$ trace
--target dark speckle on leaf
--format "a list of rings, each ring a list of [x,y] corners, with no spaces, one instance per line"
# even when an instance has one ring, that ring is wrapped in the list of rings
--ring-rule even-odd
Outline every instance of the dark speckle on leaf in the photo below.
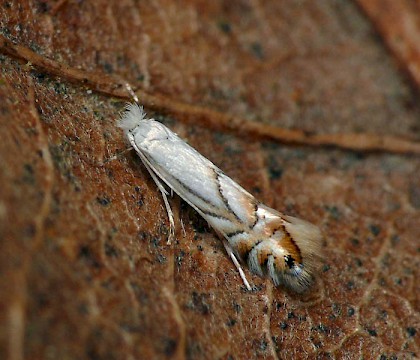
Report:
[[[81,246],[79,249],[79,258],[83,259],[84,260],[91,265],[96,268],[102,267],[101,266],[96,259],[90,248],[87,246]]]
[[[374,329],[369,329],[367,330],[369,334],[370,335],[374,337],[378,336],[377,335],[377,331]]]
[[[322,333],[328,333],[329,331],[328,327],[324,326],[326,325],[320,324],[317,326],[317,330]]]
[[[232,29],[230,23],[226,21],[220,21],[218,25],[219,25],[220,30],[226,34],[230,34]]]
[[[388,318],[388,314],[386,310],[382,310],[380,313],[380,317],[382,320],[386,320]]]
[[[242,308],[241,305],[240,305],[236,303],[234,303],[233,306],[234,309],[237,314],[241,313],[242,312]]]
[[[226,324],[228,327],[232,327],[237,323],[236,319],[230,318],[229,318],[226,323]]]
[[[333,303],[331,307],[334,314],[335,315],[341,315],[341,305],[337,303]]]
[[[273,167],[269,169],[269,173],[270,177],[271,180],[275,180],[280,179],[283,173],[283,169],[282,168],[278,166],[279,167]]]
[[[111,257],[118,257],[118,252],[116,248],[107,242],[106,244],[105,242],[105,252],[106,256]]]
[[[262,43],[255,42],[251,44],[251,49],[254,55],[257,59],[262,60],[264,59],[264,53],[263,48],[261,44]]]
[[[267,165],[268,167],[269,175],[271,180],[277,180],[281,178],[283,173],[283,168],[282,168],[274,155],[270,156],[269,156]]]
[[[283,311],[284,307],[284,304],[281,302],[277,302],[276,305],[276,311]]]
[[[293,313],[295,312],[289,312],[288,315],[288,319],[292,319],[296,317],[297,316]]]
[[[346,288],[349,290],[351,290],[355,288],[355,283],[352,281],[348,281],[346,284]]]
[[[108,206],[110,203],[111,202],[109,198],[105,197],[97,197],[96,199],[99,204],[103,206]]]
[[[167,260],[165,256],[161,254],[158,254],[157,257],[157,261],[162,264],[166,262],[166,260]]]
[[[176,352],[177,346],[178,345],[176,340],[174,339],[168,338],[163,340],[163,344],[164,352],[166,356],[172,356]]]
[[[363,263],[361,259],[357,258],[355,258],[354,261],[356,265],[356,266],[360,267],[363,266]]]
[[[259,345],[258,347],[259,349],[257,350],[264,352],[267,350],[268,346],[268,341],[267,343],[266,339],[260,339],[262,340],[258,341]]]
[[[318,349],[322,347],[322,345],[323,347],[322,342],[318,341],[315,341],[314,344],[314,346]],[[330,358],[330,356],[327,357]]]
[[[396,234],[392,235],[391,240],[391,242],[392,246],[396,246],[400,241],[400,239],[399,235]]]
[[[414,327],[409,327],[406,329],[408,334],[410,337],[414,337],[416,335],[417,331]]]
[[[410,186],[409,193],[409,200],[412,206],[417,209],[420,209],[420,185],[419,183],[417,184],[413,184]]]
[[[369,227],[369,229],[374,236],[378,236],[381,230],[380,226],[372,224]]]
[[[199,214],[194,211],[194,212],[191,211],[190,213],[191,223],[194,228],[194,230],[198,232],[199,233],[206,233],[210,231],[209,225],[208,224]]]
[[[36,233],[36,229],[35,224],[29,224],[25,227],[24,228],[24,234],[29,237],[31,238],[35,236]]]
[[[44,73],[39,72],[34,70],[32,70],[31,73],[32,77],[34,77],[39,83],[43,83],[47,77],[48,76]]]
[[[65,83],[57,82],[55,82],[54,85],[54,91],[58,94],[65,95],[69,92],[68,91],[67,87]]]
[[[79,255],[80,257],[84,257],[87,258],[92,256],[91,253],[91,249],[90,251],[89,247],[85,246],[81,246],[79,250]]]
[[[23,168],[24,168],[22,179],[25,183],[32,185],[35,183],[35,179],[34,170],[33,166],[30,164],[24,164]]]
[[[334,205],[332,206],[325,206],[325,209],[328,211],[332,218],[333,219],[337,221],[342,217],[341,213],[338,207]]]
[[[187,304],[187,308],[194,310],[204,315],[208,315],[211,311],[211,306],[209,305],[207,301],[209,297],[209,295],[204,293],[200,293],[200,294],[194,291],[192,295],[191,301]]]
[[[113,73],[114,69],[112,64],[108,63],[104,63],[103,66],[103,67],[106,73],[111,74]]]
[[[180,250],[178,254],[176,255],[175,260],[177,266],[180,267],[181,267],[185,253],[183,250]]]
[[[36,2],[37,7],[37,11],[38,13],[43,14],[47,13],[50,9],[50,4],[48,2],[38,1],[40,2]]]
[[[156,236],[152,237],[151,236],[150,242],[153,246],[154,248],[158,248],[160,246],[160,242],[161,242],[159,237],[154,237]]]

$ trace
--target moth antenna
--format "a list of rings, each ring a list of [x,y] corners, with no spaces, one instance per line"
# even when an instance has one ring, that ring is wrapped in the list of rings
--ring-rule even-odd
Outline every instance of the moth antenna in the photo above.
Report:
[[[139,104],[139,100],[135,92],[132,87],[131,87],[129,83],[125,83],[125,87],[127,91],[132,98],[136,104]]]

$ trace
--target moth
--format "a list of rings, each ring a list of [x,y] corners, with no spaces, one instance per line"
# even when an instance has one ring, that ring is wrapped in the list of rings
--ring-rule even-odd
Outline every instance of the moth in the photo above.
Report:
[[[163,124],[153,119],[147,119],[144,110],[136,104],[129,104],[118,125],[122,129],[162,194],[169,219],[172,235],[174,228],[173,214],[167,198],[168,194],[165,184],[201,215],[221,238],[229,255],[237,268],[247,289],[252,290],[241,267],[240,262],[247,264],[251,272],[260,276],[268,276],[276,285],[283,285],[299,293],[305,291],[311,283],[317,266],[320,248],[321,234],[318,227],[301,219],[285,215],[261,203],[210,161],[189,145]]]

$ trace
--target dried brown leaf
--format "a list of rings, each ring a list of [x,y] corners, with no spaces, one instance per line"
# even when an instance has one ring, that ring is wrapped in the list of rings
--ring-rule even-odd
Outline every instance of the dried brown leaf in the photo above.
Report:
[[[21,61],[30,59],[2,49],[0,91],[1,160],[0,191],[0,357],[13,359],[76,358],[148,359],[355,358],[414,358],[420,354],[420,254],[419,157],[384,154],[359,154],[326,148],[292,147],[233,132],[226,133],[199,120],[203,113],[194,114],[184,123],[179,103],[202,109],[217,124],[219,114],[305,134],[326,135],[364,133],[415,140],[419,138],[419,109],[416,95],[406,83],[360,9],[350,2],[230,1],[185,2],[159,1],[145,2],[117,1],[76,2],[71,0],[55,2],[10,1],[1,5],[0,25],[3,38],[39,56],[45,67]],[[167,124],[267,205],[319,224],[324,234],[324,265],[314,289],[302,297],[274,287],[270,282],[246,273],[259,290],[247,293],[217,237],[199,216],[176,197],[173,201],[179,231],[175,242],[167,246],[168,221],[158,190],[134,153],[102,165],[105,160],[127,147],[115,123],[125,103],[113,96],[113,85],[120,96],[122,82],[111,84],[112,79],[126,79],[144,94],[150,94],[148,111]],[[159,110],[152,99],[170,99],[175,106]]]

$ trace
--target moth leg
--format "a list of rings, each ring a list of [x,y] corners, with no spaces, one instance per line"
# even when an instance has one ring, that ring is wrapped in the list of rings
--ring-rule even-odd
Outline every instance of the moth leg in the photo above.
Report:
[[[246,278],[245,274],[240,264],[234,254],[232,249],[229,244],[227,240],[223,238],[222,240],[225,248],[228,254],[232,260],[238,271],[242,280],[248,291],[251,291],[252,289],[249,283]]]
[[[168,193],[170,190],[170,195],[173,200],[171,202],[172,208],[174,208],[174,212],[175,230],[175,236],[179,234],[179,229],[177,228],[181,228],[183,237],[185,238],[186,237],[186,233],[184,223],[182,218],[180,208],[181,210],[181,197],[177,196],[173,198],[173,193],[172,189],[168,190],[167,188]]]
[[[170,226],[170,233],[167,242],[168,246],[169,245],[174,237],[175,231],[175,229],[174,216],[167,197],[168,193],[164,187],[155,174],[155,173],[145,161],[143,161],[143,163],[146,168],[157,186],[161,193],[165,206],[168,215]]]
[[[184,239],[186,236],[186,232],[183,221],[184,220],[180,219],[180,222],[183,233]]]
[[[102,162],[101,161],[100,165],[103,166],[109,162],[116,160],[122,156],[123,155],[135,149],[131,146],[123,150],[111,157],[106,159]]]

